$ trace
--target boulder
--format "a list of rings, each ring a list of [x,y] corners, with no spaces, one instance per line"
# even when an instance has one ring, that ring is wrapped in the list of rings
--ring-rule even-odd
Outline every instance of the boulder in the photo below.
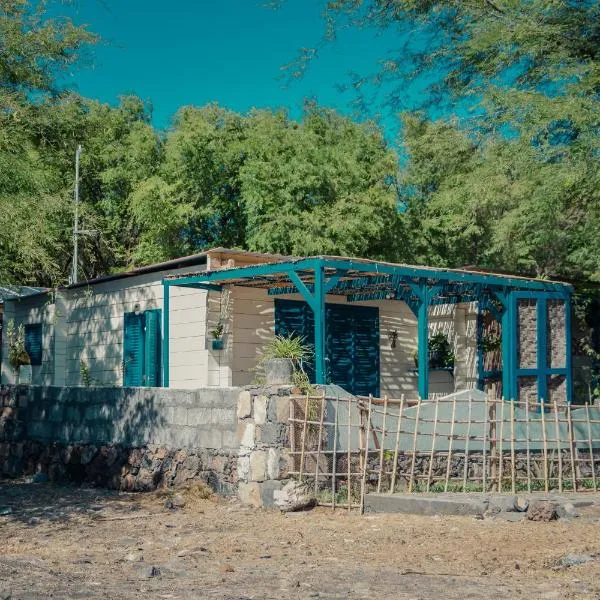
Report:
[[[306,484],[292,480],[290,480],[279,490],[274,491],[274,505],[283,512],[292,512],[311,509],[316,506],[317,502],[312,491]]]

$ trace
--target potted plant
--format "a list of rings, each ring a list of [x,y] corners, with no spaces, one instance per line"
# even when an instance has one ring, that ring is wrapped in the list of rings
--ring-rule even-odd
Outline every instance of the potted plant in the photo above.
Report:
[[[224,334],[224,325],[220,321],[215,328],[211,332],[212,338],[213,336],[212,343],[212,350],[222,350],[224,347],[223,332]]]
[[[20,324],[16,329],[13,320],[10,320],[7,327],[8,351],[8,359],[10,364],[17,374],[17,383],[28,384],[32,383],[32,368],[30,358],[25,347],[25,333],[23,324]]]
[[[442,332],[438,332],[429,339],[429,366],[432,368],[452,368],[454,365],[454,354],[451,348],[450,343],[446,335]]]
[[[292,384],[294,379],[294,373],[302,370],[302,361],[311,356],[311,350],[305,343],[304,338],[291,333],[289,336],[277,335],[272,339],[266,347],[261,358],[261,363],[264,367],[267,384]]]

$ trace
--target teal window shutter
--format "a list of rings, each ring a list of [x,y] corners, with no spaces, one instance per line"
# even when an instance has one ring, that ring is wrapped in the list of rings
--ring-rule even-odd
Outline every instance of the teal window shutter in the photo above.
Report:
[[[42,324],[26,324],[24,327],[24,334],[25,350],[29,356],[31,365],[42,365]]]
[[[157,309],[144,312],[145,320],[144,343],[144,386],[156,387],[161,385],[161,359],[160,361],[161,343],[160,327],[161,319],[161,310]]]
[[[124,314],[124,343],[123,366],[123,385],[127,387],[143,386],[144,364],[144,313],[136,314],[132,312]]]

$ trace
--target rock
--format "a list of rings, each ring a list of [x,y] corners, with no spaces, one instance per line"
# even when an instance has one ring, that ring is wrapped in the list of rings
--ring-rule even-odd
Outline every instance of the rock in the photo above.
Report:
[[[570,553],[563,556],[559,561],[559,565],[565,567],[570,567],[579,565],[594,561],[594,556],[586,554],[576,554]]]
[[[538,501],[530,506],[527,515],[527,519],[531,521],[536,521],[547,522],[558,519],[558,514],[555,507],[552,503],[544,501]]]
[[[521,496],[516,496],[514,502],[514,507],[516,512],[527,512],[530,504],[529,500]]]
[[[42,472],[37,472],[32,478],[32,483],[47,483],[49,479],[47,474]]]
[[[291,480],[283,486],[281,490],[274,491],[274,504],[283,512],[292,512],[310,509],[316,506],[316,499],[306,484],[301,483]]]
[[[176,494],[171,500],[172,506],[175,508],[181,508],[185,507],[186,503],[186,502],[182,495],[180,494]]]
[[[0,588],[0,600],[11,600],[12,598],[12,591],[10,588],[6,588],[2,587],[4,588]]]
[[[151,578],[160,576],[161,572],[159,568],[155,566],[149,566],[144,570],[144,574],[146,578]]]
[[[580,516],[573,503],[565,503],[563,506],[564,513],[568,516],[571,517],[576,518]]]

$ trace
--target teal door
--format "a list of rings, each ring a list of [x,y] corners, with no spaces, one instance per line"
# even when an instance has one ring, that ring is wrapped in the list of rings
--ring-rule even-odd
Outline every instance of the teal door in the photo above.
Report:
[[[161,310],[149,310],[142,313],[124,313],[124,344],[123,367],[123,386],[128,387],[151,387],[160,386],[161,382],[160,339],[160,332]]]
[[[379,349],[379,312],[377,308],[353,305],[326,304],[326,342],[327,382],[339,385],[354,395],[379,395],[380,366]],[[275,332],[279,335],[288,335],[293,333],[304,337],[308,345],[314,346],[314,316],[309,306],[302,301],[276,299],[275,304]],[[304,366],[311,381],[314,382],[314,360]]]

